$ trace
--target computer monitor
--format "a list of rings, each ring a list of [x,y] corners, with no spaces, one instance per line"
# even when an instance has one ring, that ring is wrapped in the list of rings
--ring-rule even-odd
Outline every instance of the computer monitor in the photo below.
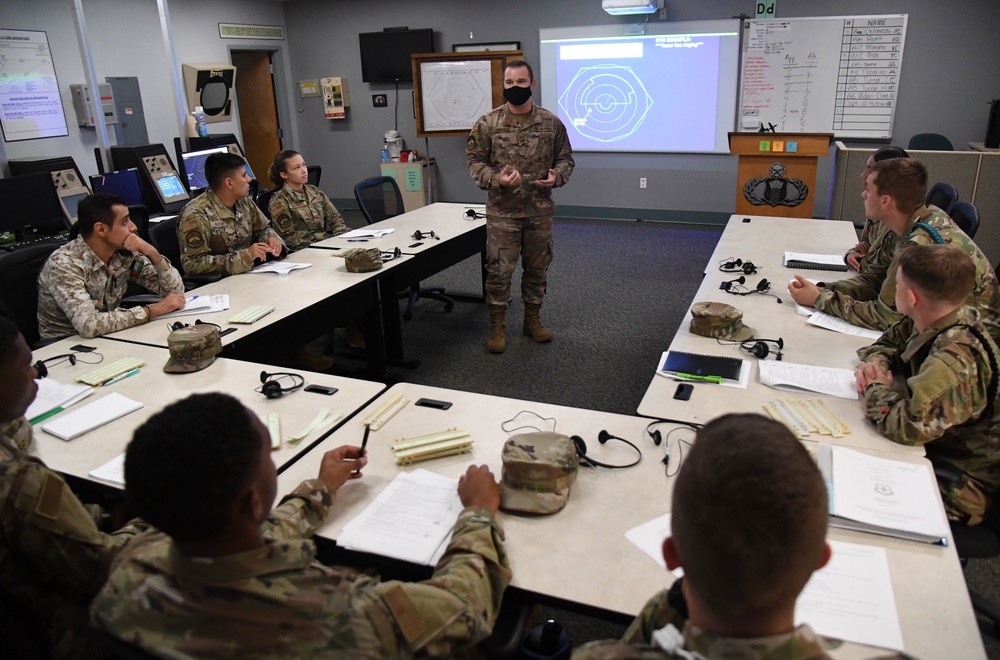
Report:
[[[158,192],[164,204],[168,204],[179,201],[185,200],[189,198],[187,190],[182,183],[178,175],[172,172],[162,172],[154,175],[154,181],[158,189]]]
[[[64,212],[50,174],[46,171],[5,178],[0,178],[0,199],[3,203],[0,207],[0,233],[15,232],[19,239],[36,234],[57,234],[67,228]]]
[[[229,153],[229,148],[222,146],[207,149],[183,153],[181,159],[183,166],[183,170],[187,178],[187,189],[191,191],[207,188],[208,184],[204,171],[205,162],[209,155],[216,153]]]
[[[123,198],[128,205],[143,205],[143,200],[138,171],[135,167],[134,168],[90,176],[91,187],[95,193],[106,193],[115,194]]]
[[[84,191],[68,195],[61,195],[60,200],[65,209],[66,217],[72,225],[78,221],[78,203],[91,194],[87,191]]]

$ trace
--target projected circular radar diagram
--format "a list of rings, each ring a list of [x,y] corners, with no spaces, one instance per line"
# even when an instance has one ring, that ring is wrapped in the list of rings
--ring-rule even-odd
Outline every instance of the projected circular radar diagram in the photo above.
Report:
[[[453,120],[471,120],[472,124],[479,116],[480,105],[487,96],[473,76],[463,75],[452,75],[442,76],[437,79],[428,96],[434,107],[442,117]]]
[[[606,64],[581,68],[559,99],[560,106],[580,135],[592,140],[602,142],[613,142],[627,138],[637,130],[644,120],[653,103],[642,82],[630,67]]]

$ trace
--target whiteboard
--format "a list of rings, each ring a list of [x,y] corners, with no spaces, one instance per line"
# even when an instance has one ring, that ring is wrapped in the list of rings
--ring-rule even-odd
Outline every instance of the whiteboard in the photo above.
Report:
[[[777,132],[833,133],[836,138],[886,139],[891,137],[898,93],[907,19],[907,14],[872,16],[795,18],[744,21],[739,121],[739,131],[750,131],[773,124]]]
[[[0,29],[0,121],[5,141],[10,142],[22,140],[68,135],[66,120],[46,33],[42,31]]]

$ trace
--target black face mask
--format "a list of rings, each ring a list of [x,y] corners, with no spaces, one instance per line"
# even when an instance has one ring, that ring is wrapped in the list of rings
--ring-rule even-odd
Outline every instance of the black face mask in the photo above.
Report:
[[[504,99],[512,105],[516,106],[520,106],[526,103],[531,98],[532,92],[530,87],[513,86],[515,87],[505,88],[503,92]]]

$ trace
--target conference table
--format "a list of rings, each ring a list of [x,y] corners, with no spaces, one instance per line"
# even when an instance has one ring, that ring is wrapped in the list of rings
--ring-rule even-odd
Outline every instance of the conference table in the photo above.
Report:
[[[831,281],[851,276],[850,272],[790,269],[782,265],[784,251],[830,254],[843,254],[857,242],[855,230],[850,222],[752,216],[734,215],[730,220],[705,271],[705,277],[692,302],[718,302],[732,305],[743,312],[743,323],[755,329],[755,338],[783,339],[783,362],[854,370],[858,363],[857,349],[872,344],[873,340],[809,325],[805,316],[799,315],[787,287],[794,274],[820,281]],[[809,441],[824,440],[852,447],[901,454],[924,455],[924,448],[900,445],[882,437],[865,417],[863,401],[802,392],[777,390],[762,384],[759,379],[758,359],[734,343],[720,343],[715,339],[691,333],[689,327],[692,315],[689,309],[669,345],[669,350],[741,358],[749,362],[752,372],[746,389],[706,383],[695,383],[689,401],[674,399],[679,382],[654,372],[659,365],[650,365],[651,381],[637,409],[638,415],[703,423],[725,412],[754,412],[764,414],[763,405],[775,400],[812,400],[821,398],[826,408],[851,428],[841,439],[812,435]],[[720,285],[740,276],[746,279],[745,288],[753,290],[764,277],[771,282],[770,296],[755,294],[742,296],[732,295],[720,289]],[[735,258],[752,262],[760,269],[754,274],[719,272],[718,264]],[[767,361],[774,361],[774,347],[772,343]]]
[[[625,469],[581,468],[564,509],[550,516],[522,516],[500,512],[497,518],[503,527],[513,575],[511,587],[530,598],[619,620],[636,615],[649,597],[674,581],[672,575],[625,537],[625,532],[671,511],[675,467],[681,459],[676,450],[677,434],[671,439],[670,477],[661,461],[666,447],[654,445],[646,429],[650,419],[404,383],[394,385],[279,476],[279,496],[314,475],[324,452],[344,444],[360,445],[365,419],[401,395],[409,401],[378,430],[371,432],[367,446],[369,461],[360,480],[349,482],[340,489],[328,521],[316,532],[319,538],[335,541],[342,527],[357,516],[400,472],[421,468],[456,479],[472,464],[487,464],[499,479],[501,472],[501,451],[506,440],[517,433],[548,429],[585,438],[589,455],[606,464],[627,464],[636,458],[636,451],[613,439],[602,445],[596,441],[601,429],[633,442],[643,451],[639,465]],[[944,547],[831,528],[828,539],[884,548],[906,651],[919,657],[983,657],[982,647],[954,546]],[[472,453],[443,457],[407,466],[396,466],[390,442],[453,428],[469,431],[473,440]],[[836,657],[872,657],[873,648],[845,642],[833,652]],[[919,463],[931,470],[923,457],[866,450],[873,455]],[[421,396],[452,403],[448,411],[414,405]],[[694,434],[681,429],[682,437],[690,441]]]
[[[35,426],[33,454],[41,459],[52,469],[84,479],[91,479],[90,472],[112,460],[125,450],[135,428],[168,404],[195,393],[222,392],[232,395],[261,417],[272,412],[279,415],[283,439],[307,427],[322,407],[338,414],[337,419],[315,430],[297,444],[283,441],[280,448],[271,453],[279,472],[309,450],[325,431],[343,424],[355,412],[385,389],[382,383],[297,370],[307,383],[335,387],[338,391],[330,396],[297,390],[275,399],[268,399],[259,392],[261,371],[271,373],[280,369],[268,365],[219,357],[207,368],[191,374],[167,374],[162,369],[170,354],[165,348],[100,338],[89,339],[67,338],[34,351],[32,360],[44,360],[72,352],[70,347],[81,343],[96,350],[88,353],[76,353],[76,364],[72,365],[67,361],[56,361],[48,365],[49,378],[65,383],[73,383],[74,379],[123,358],[135,358],[145,362],[138,374],[104,387],[99,387],[89,396],[59,415],[68,414],[114,391],[142,403],[142,408],[67,442]]]

